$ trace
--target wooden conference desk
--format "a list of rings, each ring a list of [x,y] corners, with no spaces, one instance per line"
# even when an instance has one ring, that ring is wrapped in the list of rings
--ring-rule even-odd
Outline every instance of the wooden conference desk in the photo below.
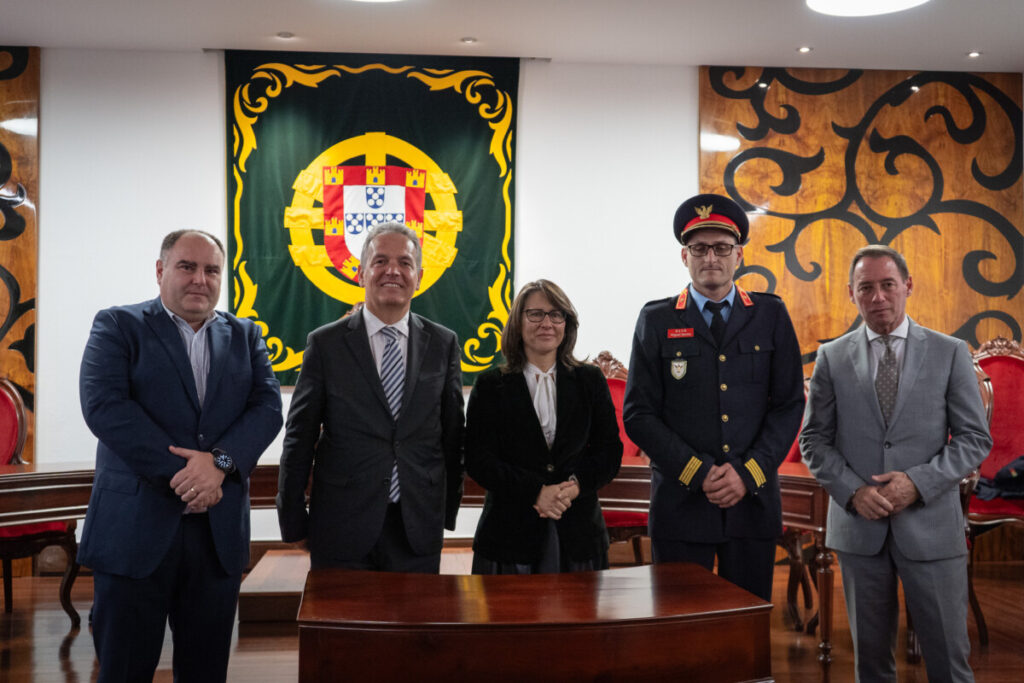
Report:
[[[81,463],[0,466],[0,526],[84,517],[93,480],[93,469],[81,469]],[[817,553],[816,563],[821,637],[819,659],[826,664],[830,661],[832,622],[833,554],[824,546],[827,504],[827,495],[802,463],[784,463],[779,469],[784,525],[809,531],[814,536]],[[649,493],[649,468],[637,466],[623,466],[617,479],[602,491],[601,498],[625,508]],[[277,487],[278,465],[262,465],[257,467],[251,479],[251,499],[253,508],[273,508]],[[482,504],[482,497],[475,491],[467,491],[466,504]]]
[[[299,682],[329,681],[343,672],[346,679],[384,681],[434,680],[457,681],[566,681],[623,680],[771,681],[769,604],[693,564],[660,564],[592,572],[522,576],[455,576],[314,569],[308,575],[299,614]]]

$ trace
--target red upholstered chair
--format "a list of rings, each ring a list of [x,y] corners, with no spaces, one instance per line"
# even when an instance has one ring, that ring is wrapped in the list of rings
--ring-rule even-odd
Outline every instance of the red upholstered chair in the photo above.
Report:
[[[990,424],[993,446],[989,454],[979,467],[979,476],[991,480],[1001,468],[1024,454],[1024,350],[1018,342],[1000,336],[981,345],[974,355],[976,362],[991,380],[991,405]],[[976,622],[982,647],[988,645],[988,633],[986,624],[974,591],[973,580],[973,557],[974,541],[979,534],[1007,523],[1024,525],[1024,499],[1003,499],[983,500],[972,494],[967,506],[968,540],[971,551],[969,566],[969,598]]]
[[[0,527],[0,556],[3,568],[4,606],[6,612],[12,612],[12,560],[34,556],[50,545],[60,545],[67,556],[67,564],[60,587],[60,603],[71,619],[73,628],[80,626],[80,616],[71,604],[70,595],[72,586],[79,569],[76,559],[77,545],[75,536],[76,522],[72,520]],[[14,384],[4,377],[0,382],[0,464],[22,464],[21,455],[27,435],[27,425],[24,404]]]
[[[648,534],[648,513],[649,501],[623,500],[611,504],[607,501],[602,501],[602,511],[611,542],[631,541],[636,564],[643,564],[642,537]],[[622,465],[649,466],[649,459],[638,446],[631,441],[625,431],[623,420],[623,404],[627,375],[627,369],[607,351],[601,351],[593,363],[600,367],[608,382],[609,390],[615,407],[620,437],[623,443]]]

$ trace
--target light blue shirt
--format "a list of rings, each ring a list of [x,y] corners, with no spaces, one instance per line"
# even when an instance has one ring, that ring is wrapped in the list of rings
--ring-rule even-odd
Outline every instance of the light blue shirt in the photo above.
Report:
[[[712,312],[706,308],[706,303],[712,300],[697,291],[694,287],[690,286],[689,291],[709,328],[712,320]],[[727,305],[721,309],[721,314],[724,322],[727,323],[729,319],[736,294],[736,288],[734,284],[727,295],[722,299],[714,303],[725,302]]]

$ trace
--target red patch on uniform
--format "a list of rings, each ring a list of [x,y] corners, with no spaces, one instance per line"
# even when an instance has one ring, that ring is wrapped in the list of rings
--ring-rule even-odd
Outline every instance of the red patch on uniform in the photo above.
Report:
[[[694,332],[693,328],[676,328],[667,330],[667,338],[671,339],[686,338],[690,338],[694,336]]]

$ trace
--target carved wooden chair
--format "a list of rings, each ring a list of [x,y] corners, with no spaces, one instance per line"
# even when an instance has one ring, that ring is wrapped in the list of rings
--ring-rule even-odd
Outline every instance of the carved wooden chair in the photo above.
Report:
[[[72,521],[48,522],[0,527],[0,556],[3,568],[4,608],[7,613],[12,612],[12,560],[35,556],[48,546],[57,545],[63,549],[67,557],[67,564],[60,586],[60,603],[71,619],[73,628],[80,626],[80,616],[71,603],[71,589],[79,569],[77,561],[76,522]],[[3,377],[0,381],[0,464],[23,464],[21,457],[27,434],[27,424],[24,403],[14,384]]]
[[[623,444],[623,465],[649,466],[649,459],[638,446],[631,441],[625,431],[623,420],[623,402],[628,371],[625,366],[608,351],[602,351],[591,362],[601,368],[606,378],[615,408],[620,437]],[[631,541],[635,563],[643,565],[642,538],[648,534],[648,511],[644,510],[613,507],[603,505],[602,510],[609,538],[613,542]]]
[[[1024,350],[1018,342],[1001,336],[982,344],[974,354],[975,361],[990,379],[989,419],[993,445],[989,454],[979,467],[978,476],[992,480],[1001,468],[1024,454]],[[970,604],[976,621],[981,647],[987,647],[989,638],[986,623],[974,590],[973,579],[973,555],[976,536],[1005,524],[1024,525],[1024,499],[998,498],[983,500],[976,495],[974,489],[976,478],[968,486],[967,511],[967,532],[970,551],[968,570]]]

